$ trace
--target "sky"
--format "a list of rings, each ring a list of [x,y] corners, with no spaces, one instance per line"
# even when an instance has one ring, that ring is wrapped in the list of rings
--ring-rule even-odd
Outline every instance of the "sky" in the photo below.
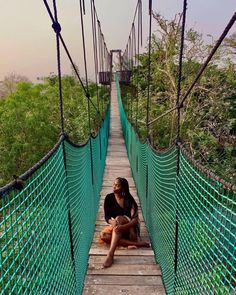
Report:
[[[51,27],[51,21],[44,5],[43,0],[9,0],[11,1],[0,0],[0,81],[6,76],[12,73],[23,75],[28,77],[31,81],[36,82],[38,77],[48,76],[51,73],[57,73],[56,54],[56,47],[55,34]],[[131,27],[137,0],[95,0],[95,4],[107,45],[108,49],[119,49],[124,50],[127,42]],[[236,0],[188,0],[188,6],[186,23],[187,27],[193,27],[205,36],[205,40],[211,39],[210,34],[216,39],[220,36],[236,9]],[[74,62],[78,67],[82,78],[84,73],[83,55],[81,37],[80,12],[79,9],[79,0],[57,0],[58,18],[62,28],[61,33],[66,43]],[[176,14],[182,11],[183,0],[153,0],[153,10],[170,19]],[[85,26],[85,30],[89,78],[94,80],[91,25],[90,18],[90,0],[85,0],[86,5]],[[145,46],[148,34],[148,0],[143,0],[143,30],[144,44]],[[71,74],[70,64],[62,49],[62,74]],[[236,29],[235,23],[229,34],[232,34]],[[48,0],[48,4],[52,5],[52,0]]]

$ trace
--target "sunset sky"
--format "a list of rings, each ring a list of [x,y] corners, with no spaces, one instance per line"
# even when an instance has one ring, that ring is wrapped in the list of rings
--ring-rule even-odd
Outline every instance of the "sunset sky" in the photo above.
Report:
[[[6,1],[0,0],[0,7],[0,81],[8,74],[13,72],[18,74],[25,75],[33,81],[38,77],[46,76],[53,72],[57,73],[56,62],[55,34],[51,27],[51,21],[48,15],[42,0],[12,0]],[[124,50],[129,34],[137,0],[95,0],[95,3],[106,41],[108,49],[120,49]],[[205,39],[211,41],[210,34],[216,39],[223,31],[236,9],[236,0],[189,0],[187,15],[187,27],[193,27],[203,34]],[[83,66],[80,19],[79,10],[79,0],[57,0],[59,22],[62,27],[62,35],[70,51],[74,61],[78,66],[81,74],[83,77]],[[177,13],[182,11],[183,0],[157,0],[153,2],[153,10],[170,19]],[[85,0],[86,4],[86,14],[85,19],[89,76],[92,80],[93,76],[93,66],[92,41],[90,15],[90,0]],[[146,40],[148,32],[148,0],[143,1],[143,23],[144,39]],[[62,53],[62,71],[65,75],[71,72],[69,63]],[[236,24],[229,33],[232,34],[236,29]],[[50,0],[49,5],[53,2]]]

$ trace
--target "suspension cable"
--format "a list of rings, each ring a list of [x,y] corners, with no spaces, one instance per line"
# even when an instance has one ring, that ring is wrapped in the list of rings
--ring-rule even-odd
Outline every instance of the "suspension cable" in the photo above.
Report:
[[[122,57],[124,61],[126,60],[125,64],[128,64],[129,68],[127,69],[131,69],[132,67],[132,63],[131,59],[133,59],[134,47],[134,41],[135,21],[137,16],[138,18],[138,34],[140,34],[141,36],[141,45],[142,47],[142,0],[138,0],[137,3],[135,10],[133,19],[132,23],[131,28],[126,46]]]
[[[140,53],[141,37],[140,25],[141,21],[142,15],[140,15],[142,2],[143,1],[139,0],[139,4],[138,21],[138,28],[137,45],[137,86],[136,109],[136,131],[137,129],[138,116],[139,110],[139,71],[140,67],[139,58]]]
[[[60,32],[58,34],[61,44],[62,44],[65,51],[70,61],[74,71],[81,85],[87,99],[89,99],[91,103],[100,116],[101,116],[100,112],[99,112],[91,99],[87,93],[86,87],[84,85],[80,77],[77,69],[73,61],[68,49]],[[44,3],[48,13],[52,21],[52,28],[56,22],[49,6],[47,2],[47,0],[43,0]],[[60,26],[58,22],[57,24]]]
[[[94,14],[95,7],[94,0],[92,0],[90,1],[91,7],[91,13],[92,25],[93,43],[94,60],[95,74],[96,91],[97,101],[97,107],[99,111],[100,109],[99,102],[99,98],[98,81],[98,65],[97,48],[97,42],[96,29],[96,25],[95,12]],[[100,159],[101,161],[102,155],[101,149],[102,151],[101,142],[101,136],[99,131],[99,143]]]
[[[84,28],[84,24],[83,17],[84,9],[83,4],[84,6],[83,0],[80,0],[80,13],[81,29],[82,36],[83,50],[84,66],[85,74],[86,90],[87,95],[89,95],[88,82],[87,66],[86,49],[85,41]]]
[[[80,0],[80,15],[81,25],[82,39],[83,47],[84,63],[85,77],[86,81],[86,85],[87,95],[89,95],[88,81],[87,66],[86,49],[84,32],[84,28],[83,13],[84,10],[82,0]],[[93,159],[93,155],[91,139],[91,112],[90,105],[90,101],[88,98],[87,102],[88,120],[89,137],[90,149],[91,170],[92,184],[94,184],[94,178]]]
[[[151,71],[151,43],[152,25],[152,0],[149,0],[149,37],[148,54],[148,80],[147,97],[147,105],[146,122],[146,138],[150,137],[149,136],[149,123],[148,125],[149,120],[149,116],[150,98],[150,89]]]
[[[184,44],[185,30],[186,16],[187,4],[187,0],[184,0],[183,5],[183,16],[182,20],[181,39],[180,49],[179,58],[179,68],[178,75],[177,94],[176,100],[177,112],[177,137],[176,139],[177,145],[180,141],[180,109],[179,104],[181,93],[181,89],[182,73],[183,55]],[[179,172],[179,158],[178,156],[177,163],[177,175]]]
[[[179,103],[181,92],[182,70],[183,58],[184,41],[185,33],[186,14],[187,6],[187,0],[183,0],[183,11],[182,15],[183,15],[182,21],[181,36],[180,50],[179,57],[179,62],[178,79],[177,92],[176,101],[176,105],[179,106]],[[179,234],[179,200],[178,195],[177,193],[176,200],[176,207],[175,228],[175,246],[174,267],[174,289],[175,291],[176,282],[176,278],[178,263],[178,248],[179,242],[178,244]],[[180,114],[180,109],[178,106],[177,113],[177,133],[176,137],[177,151],[176,168],[176,172],[177,176],[179,176],[180,166],[180,120],[181,112]]]
[[[207,59],[200,70],[192,84],[186,92],[186,94],[184,95],[180,104],[180,107],[183,107],[183,104],[186,99],[197,82],[198,80],[201,76],[208,64],[211,60],[216,51],[221,44],[224,39],[231,28],[236,20],[236,12],[235,12],[222,34],[215,45]]]
[[[188,97],[195,85],[196,84],[211,60],[217,50],[221,44],[236,20],[236,11],[234,14],[227,25],[222,34],[216,43],[211,52],[199,71],[196,77],[186,92],[182,99],[180,103],[174,107],[168,110],[164,113],[148,123],[149,126],[164,116],[175,110],[179,108],[183,108],[183,104],[184,102]]]
[[[60,43],[59,36],[61,29],[61,27],[58,21],[57,13],[56,0],[53,0],[53,2],[54,18],[50,10],[50,15],[53,20],[52,29],[53,27],[55,34],[56,32],[56,41],[57,59],[58,75],[58,79],[59,97],[59,104],[60,114],[61,130],[61,134],[64,135],[64,120],[63,101],[62,87],[61,70],[61,66],[60,47]]]
[[[96,33],[97,28],[96,24],[95,7],[94,0],[91,0],[91,12],[92,24],[93,42],[94,61],[95,71],[95,79],[96,87],[97,103],[97,107],[100,112],[99,96],[98,85],[98,56],[97,39],[97,31]]]

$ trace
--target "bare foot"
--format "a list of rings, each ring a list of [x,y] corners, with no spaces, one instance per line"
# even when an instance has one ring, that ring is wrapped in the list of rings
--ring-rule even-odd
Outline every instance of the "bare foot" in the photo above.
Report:
[[[111,256],[108,254],[103,264],[103,267],[106,268],[110,267],[113,263],[113,256]]]
[[[139,244],[136,246],[143,247],[148,247],[149,248],[150,247],[150,243],[146,241],[141,241],[137,242]]]
[[[133,249],[137,249],[137,246],[133,245],[131,245],[126,248],[130,250]]]

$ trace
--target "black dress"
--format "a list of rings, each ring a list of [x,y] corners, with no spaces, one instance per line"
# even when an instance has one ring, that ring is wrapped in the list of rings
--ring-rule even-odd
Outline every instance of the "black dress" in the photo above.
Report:
[[[129,217],[130,219],[138,217],[138,207],[136,202],[132,196],[133,195],[125,196],[124,201],[124,208],[121,207],[116,200],[114,193],[111,193],[106,195],[104,203],[104,209],[105,219],[108,224],[108,220],[112,218],[116,218],[117,216],[121,216],[125,215]],[[134,213],[131,217],[131,211],[132,207],[134,209]],[[138,234],[139,232],[139,225],[136,226],[137,232]]]

